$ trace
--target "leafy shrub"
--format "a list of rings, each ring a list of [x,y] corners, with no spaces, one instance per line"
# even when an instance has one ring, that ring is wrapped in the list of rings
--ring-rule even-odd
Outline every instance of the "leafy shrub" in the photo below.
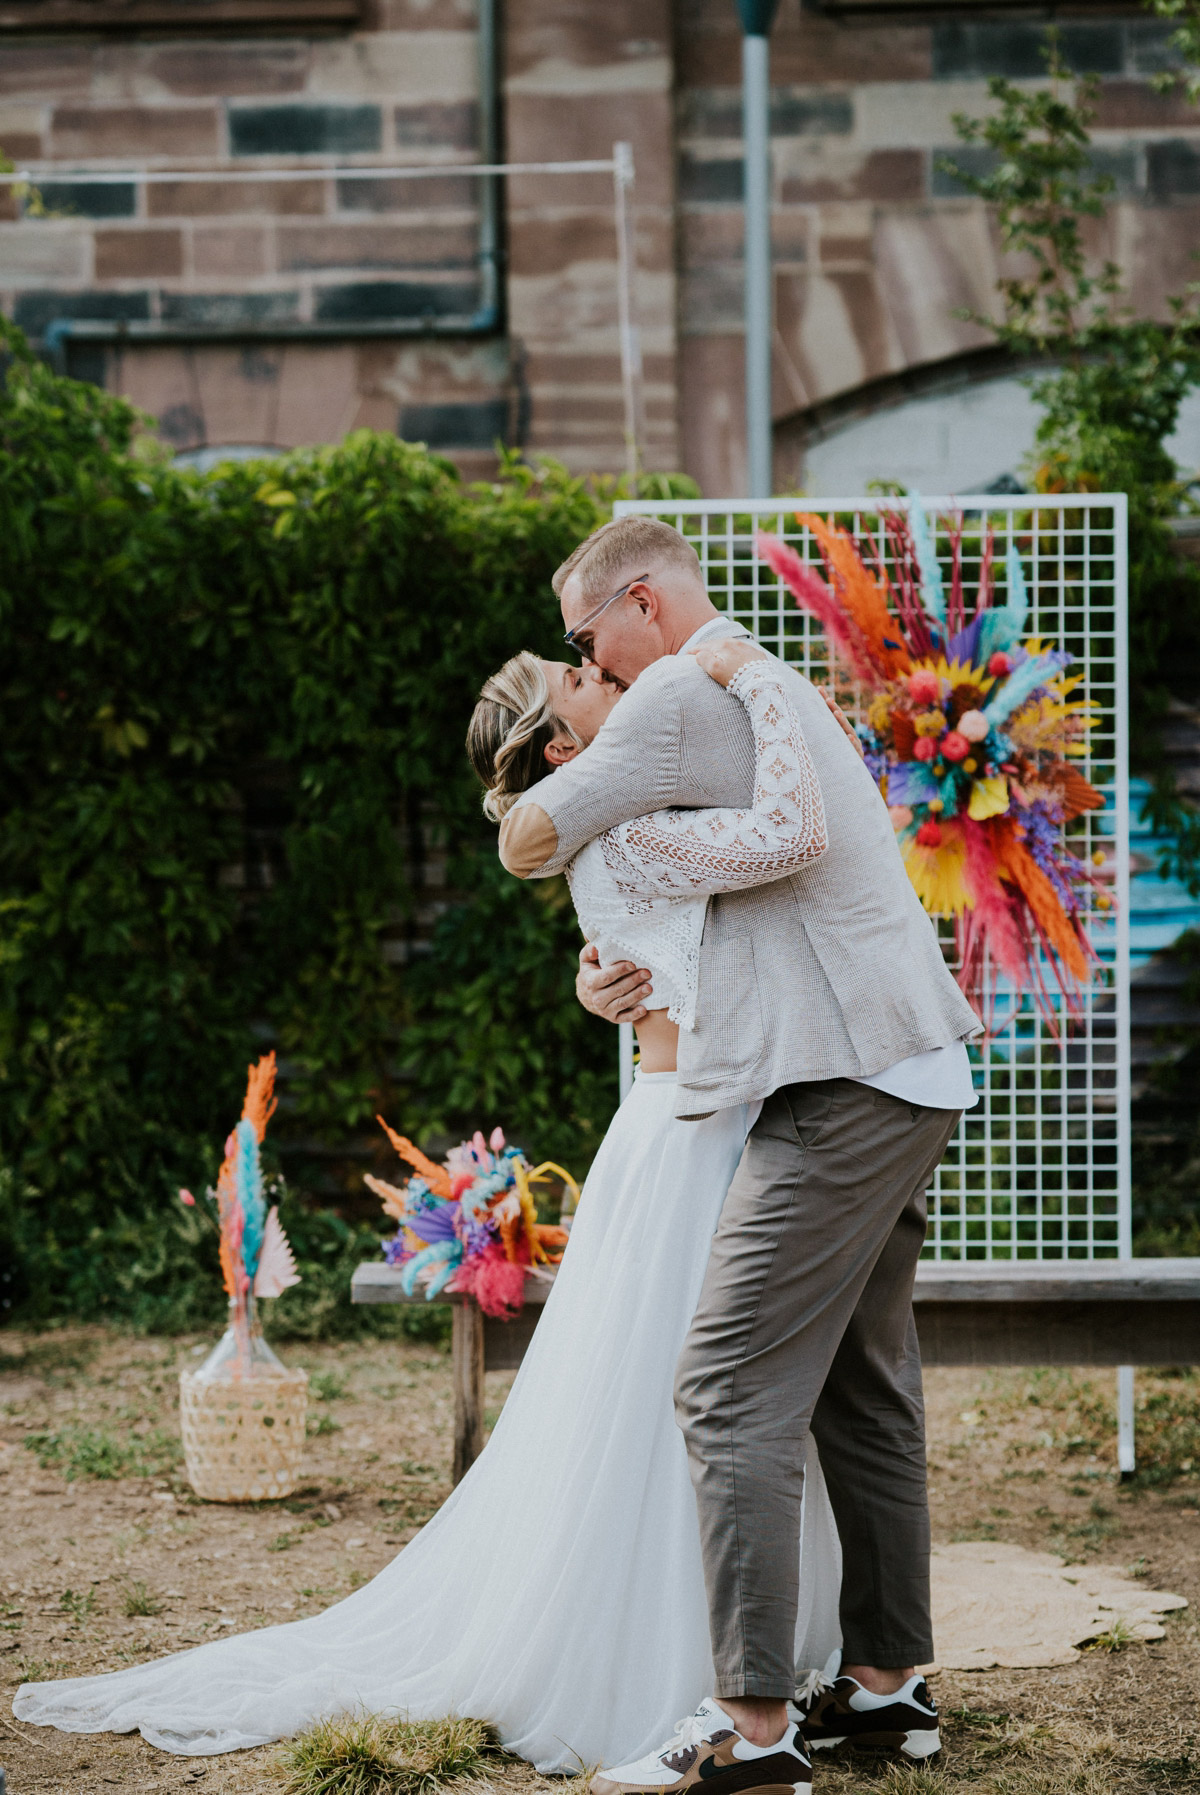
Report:
[[[27,1315],[124,1316],[143,1327],[207,1325],[220,1310],[213,1252],[174,1203],[175,1188],[213,1178],[219,1146],[239,1109],[246,1065],[269,1042],[280,1050],[284,1101],[267,1143],[309,1191],[379,1109],[414,1136],[499,1122],[539,1152],[581,1166],[615,1101],[614,1041],[573,1003],[576,928],[562,886],[523,887],[500,876],[462,743],[480,681],[521,644],[554,655],[561,628],[548,582],[553,567],[605,514],[610,495],[558,468],[506,464],[496,482],[465,488],[445,460],[389,436],[361,431],[342,444],[197,474],[170,466],[124,401],[51,373],[8,325],[0,400],[0,649],[4,726],[0,754],[0,1262],[13,1267],[0,1300]],[[294,1198],[287,1217],[305,1280],[277,1304],[277,1326],[302,1334],[380,1324],[348,1312],[347,1272],[378,1241],[354,1219],[360,1163],[335,1174],[341,1217]],[[381,952],[385,928],[413,937],[429,854],[447,853],[465,900],[442,917],[426,959]]]

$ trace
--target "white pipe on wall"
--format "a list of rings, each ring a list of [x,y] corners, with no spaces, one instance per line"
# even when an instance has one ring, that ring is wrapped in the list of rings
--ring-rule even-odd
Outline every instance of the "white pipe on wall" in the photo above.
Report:
[[[771,367],[772,324],[769,132],[769,39],[749,31],[743,37],[744,226],[745,238],[745,358],[748,497],[756,499],[770,498],[773,489],[772,462]]]

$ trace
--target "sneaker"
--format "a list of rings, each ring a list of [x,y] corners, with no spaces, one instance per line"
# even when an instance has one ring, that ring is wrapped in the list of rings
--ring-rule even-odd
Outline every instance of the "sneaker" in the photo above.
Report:
[[[791,1723],[780,1742],[762,1748],[745,1739],[713,1698],[707,1698],[693,1715],[683,1719],[664,1746],[636,1762],[601,1771],[590,1783],[591,1795],[661,1795],[661,1791],[682,1791],[702,1786],[707,1795],[739,1795],[748,1790],[759,1795],[809,1795],[812,1777],[811,1763],[805,1752],[798,1727]]]
[[[815,1671],[788,1710],[807,1749],[820,1750],[846,1743],[861,1749],[898,1752],[904,1758],[929,1763],[936,1759],[941,1749],[938,1711],[923,1677],[915,1675],[892,1695],[873,1694],[848,1675],[832,1681]]]

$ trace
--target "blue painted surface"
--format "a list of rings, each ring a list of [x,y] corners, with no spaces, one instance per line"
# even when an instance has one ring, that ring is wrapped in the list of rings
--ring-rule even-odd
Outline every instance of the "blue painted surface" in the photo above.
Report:
[[[1191,896],[1178,880],[1162,878],[1157,867],[1172,838],[1156,833],[1139,818],[1150,787],[1146,780],[1130,780],[1130,845],[1133,862],[1130,889],[1131,966],[1135,970],[1157,953],[1171,946],[1188,929],[1200,929],[1200,899]],[[1111,833],[1112,804],[1110,799],[1105,816],[1098,820],[1101,833]]]

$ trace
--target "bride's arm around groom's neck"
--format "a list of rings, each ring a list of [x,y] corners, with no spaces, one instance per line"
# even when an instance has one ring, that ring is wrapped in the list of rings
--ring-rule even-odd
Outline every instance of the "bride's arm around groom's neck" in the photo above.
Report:
[[[694,663],[682,666],[677,657],[665,657],[645,670],[622,698],[589,746],[525,793],[506,815],[500,828],[499,853],[506,870],[523,879],[558,874],[589,840],[621,823],[678,802],[680,756],[683,720],[680,682],[698,677],[708,683]]]

